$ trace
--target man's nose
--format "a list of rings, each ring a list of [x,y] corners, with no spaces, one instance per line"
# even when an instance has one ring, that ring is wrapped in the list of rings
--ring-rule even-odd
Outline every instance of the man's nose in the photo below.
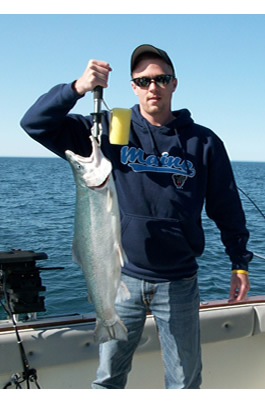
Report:
[[[149,90],[153,90],[158,88],[159,87],[156,83],[155,80],[152,79],[149,86]]]

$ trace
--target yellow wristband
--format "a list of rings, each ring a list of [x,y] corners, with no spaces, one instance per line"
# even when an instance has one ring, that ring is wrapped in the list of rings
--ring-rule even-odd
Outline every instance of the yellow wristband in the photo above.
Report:
[[[249,274],[248,271],[244,270],[239,270],[241,269],[237,270],[232,270],[232,273],[244,274],[248,275]]]

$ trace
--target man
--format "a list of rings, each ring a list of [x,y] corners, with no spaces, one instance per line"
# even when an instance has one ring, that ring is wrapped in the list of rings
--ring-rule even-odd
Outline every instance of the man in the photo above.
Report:
[[[165,369],[165,384],[167,388],[199,388],[201,383],[201,363],[199,317],[199,294],[196,275],[198,267],[196,259],[203,252],[204,238],[201,223],[201,211],[205,201],[208,216],[215,221],[221,232],[221,237],[232,263],[230,301],[239,301],[245,298],[249,289],[248,264],[253,255],[246,248],[249,234],[245,226],[245,219],[227,155],[222,142],[212,131],[194,123],[188,110],[171,111],[171,96],[178,86],[173,64],[166,52],[151,45],[140,45],[133,53],[131,59],[132,88],[140,103],[133,107],[129,142],[128,146],[110,145],[108,140],[109,118],[107,111],[103,117],[102,151],[111,160],[121,213],[122,241],[128,260],[122,270],[122,276],[131,294],[130,300],[116,305],[117,311],[128,330],[128,341],[110,341],[100,345],[100,366],[92,388],[125,388],[134,352],[140,340],[147,310],[151,311],[155,317],[159,333]],[[72,84],[58,85],[40,98],[29,110],[21,121],[22,126],[32,137],[63,158],[65,150],[68,149],[87,157],[91,151],[89,138],[92,122],[91,116],[86,117],[68,113],[79,99],[98,85],[106,89],[111,68],[107,62],[91,60],[82,76]],[[220,276],[223,269],[220,265]]]

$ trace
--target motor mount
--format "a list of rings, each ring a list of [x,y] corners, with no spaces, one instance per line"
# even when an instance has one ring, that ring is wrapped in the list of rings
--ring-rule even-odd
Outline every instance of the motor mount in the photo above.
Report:
[[[9,315],[12,314],[33,313],[46,311],[44,303],[45,296],[40,296],[39,293],[45,291],[46,287],[42,285],[42,281],[40,275],[40,270],[51,269],[64,269],[60,267],[54,268],[43,268],[36,266],[36,260],[43,260],[49,258],[44,252],[36,253],[34,251],[24,250],[16,250],[12,249],[11,251],[0,251],[0,298],[4,298],[5,302],[4,306]]]

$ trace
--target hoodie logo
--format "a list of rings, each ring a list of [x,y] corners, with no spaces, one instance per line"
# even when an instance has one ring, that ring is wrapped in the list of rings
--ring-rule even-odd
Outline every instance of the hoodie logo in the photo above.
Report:
[[[172,173],[173,182],[177,188],[182,188],[188,177],[192,178],[196,175],[196,171],[191,161],[187,160],[183,160],[179,157],[170,156],[168,152],[162,152],[161,158],[154,155],[150,155],[146,157],[144,156],[144,152],[142,149],[133,147],[123,146],[121,149],[121,163],[128,166],[135,172],[145,172],[168,173]]]
[[[177,188],[182,189],[187,179],[187,176],[186,176],[175,174],[172,175],[173,182],[174,184]]]

